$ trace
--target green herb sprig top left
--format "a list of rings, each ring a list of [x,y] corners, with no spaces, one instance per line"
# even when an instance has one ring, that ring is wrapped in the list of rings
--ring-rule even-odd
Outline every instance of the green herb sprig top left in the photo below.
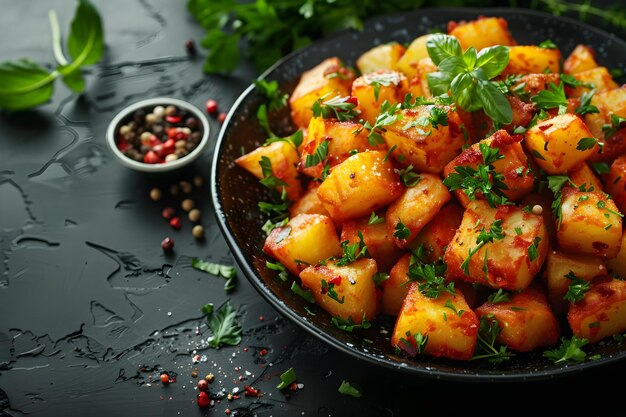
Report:
[[[104,51],[104,36],[101,18],[98,12],[88,0],[79,0],[75,12],[67,39],[66,49],[71,61],[64,56],[61,40],[61,35],[57,18],[53,9],[49,13],[53,45],[53,53],[58,66],[51,72],[29,59],[22,59],[15,61],[8,61],[0,63],[0,107],[9,110],[22,110],[32,108],[48,102],[52,96],[55,82],[59,77],[73,92],[80,93],[85,89],[85,83],[81,71],[82,67],[95,64],[101,59]]]

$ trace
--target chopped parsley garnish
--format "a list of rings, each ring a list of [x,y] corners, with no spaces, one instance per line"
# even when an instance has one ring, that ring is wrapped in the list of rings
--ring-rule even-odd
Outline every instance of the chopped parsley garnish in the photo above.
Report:
[[[591,104],[591,100],[595,94],[595,90],[591,90],[582,94],[580,98],[580,102],[579,106],[575,110],[575,112],[580,115],[589,114],[599,113],[599,109],[594,105]]]
[[[604,162],[595,162],[597,163],[592,163],[591,165],[594,170],[598,175],[607,174],[610,172],[610,166],[608,163]]]
[[[286,282],[288,278],[288,271],[284,265],[282,263],[278,262],[274,263],[269,261],[266,261],[266,267],[271,270],[278,271],[278,277],[282,282]]]
[[[491,224],[489,232],[486,230],[484,226],[483,226],[478,235],[476,241],[477,246],[469,249],[468,256],[461,265],[461,269],[464,271],[465,275],[469,276],[469,266],[471,257],[477,252],[484,246],[488,243],[492,243],[496,240],[500,240],[504,238],[504,234],[502,230],[502,220],[498,219]]]
[[[503,174],[495,171],[493,163],[504,158],[497,148],[492,147],[481,141],[479,148],[484,162],[475,168],[468,166],[459,165],[454,167],[455,171],[449,174],[442,182],[451,190],[449,191],[463,190],[470,200],[476,200],[476,194],[481,193],[483,197],[491,207],[507,204],[508,200],[503,190],[508,190],[507,186],[503,181],[505,178]]]
[[[221,277],[227,280],[224,286],[224,290],[228,292],[232,291],[235,287],[236,283],[236,271],[234,267],[210,262],[201,260],[196,258],[191,258],[191,266],[196,269],[206,272],[217,277]]]
[[[561,224],[562,220],[562,213],[561,209],[562,203],[562,193],[561,191],[564,186],[569,183],[570,185],[575,186],[571,180],[568,176],[547,176],[548,183],[548,187],[554,194],[554,198],[551,205],[552,210],[557,223],[557,228],[559,228]]]
[[[347,395],[354,397],[361,397],[362,395],[361,391],[352,385],[347,381],[343,380],[339,388],[338,387],[338,392],[342,394]]]
[[[360,132],[363,128],[369,130],[368,139],[368,143],[373,146],[385,143],[381,133],[387,130],[384,128],[402,119],[404,117],[399,112],[401,104],[399,103],[392,104],[385,100],[381,106],[380,111],[373,126],[369,121],[365,121],[361,127],[355,131],[355,134]]]
[[[551,40],[550,39],[546,39],[548,40],[543,41],[537,45],[538,47],[546,49],[558,49],[557,45]]]
[[[337,96],[329,100],[324,101],[327,96],[322,96],[312,105],[311,109],[314,117],[321,117],[326,119],[331,118],[335,118],[340,121],[348,121],[353,119],[358,116],[360,112],[356,108],[356,100],[349,96],[343,97]]]
[[[350,315],[347,320],[340,317],[332,317],[331,322],[334,326],[341,330],[348,332],[352,332],[356,329],[367,329],[371,327],[371,323],[367,320],[364,313],[362,318],[362,322],[359,324],[355,323]]]
[[[548,85],[548,90],[541,90],[537,95],[532,97],[531,100],[535,105],[539,109],[546,109],[557,108],[560,106],[567,106],[568,102],[564,90],[564,86],[561,81],[558,86],[551,82]]]
[[[422,180],[419,174],[413,171],[413,165],[409,165],[409,166],[401,170],[397,169],[395,171],[400,177],[403,183],[407,187],[413,187],[418,184]]]
[[[288,186],[288,184],[274,176],[271,164],[271,160],[266,156],[262,156],[258,164],[261,166],[263,178],[259,182],[268,188],[273,189],[280,186]]]
[[[502,345],[496,348],[496,340],[502,330],[497,320],[491,315],[481,316],[477,340],[476,352],[471,360],[486,359],[492,364],[497,365],[507,361],[515,354],[507,351],[507,345]]]
[[[287,371],[283,372],[280,376],[281,381],[277,386],[277,388],[281,390],[287,388],[293,384],[297,379],[295,370],[293,368],[289,368]]]
[[[297,295],[303,298],[307,301],[312,304],[315,303],[315,299],[311,291],[303,289],[294,281],[291,286],[291,291],[295,293]]]
[[[563,83],[570,86],[575,88],[579,87],[583,87],[593,89],[594,85],[589,83],[585,83],[577,79],[574,75],[566,74],[560,74],[560,78]]]
[[[458,310],[455,305],[454,305],[450,299],[448,299],[444,305],[444,307],[448,308],[455,312],[459,317],[466,311],[462,309]]]
[[[610,124],[604,124],[602,128],[606,139],[607,139],[615,135],[621,128],[622,124],[626,123],[626,118],[619,116],[615,114],[611,114],[610,119]]]
[[[573,335],[570,341],[562,337],[560,347],[552,350],[548,350],[543,353],[543,356],[551,360],[555,363],[560,363],[570,361],[583,362],[586,358],[586,353],[580,348],[588,344],[588,340],[583,338],[579,338]]]
[[[541,240],[541,238],[539,237],[535,237],[533,241],[530,246],[529,246],[527,251],[530,262],[532,262],[538,258],[539,257],[538,250],[538,245]]]
[[[254,83],[261,93],[268,99],[269,109],[271,111],[275,111],[280,109],[286,106],[288,98],[289,97],[287,93],[282,93],[279,88],[278,82],[275,80],[269,82],[265,80],[255,80]]]
[[[281,141],[289,143],[293,148],[297,150],[300,145],[302,144],[303,140],[303,130],[299,129],[291,135],[286,137],[279,137],[275,136],[268,138],[264,144],[264,146],[272,143]]]
[[[406,331],[406,338],[402,337],[400,339],[399,347],[411,356],[423,353],[427,344],[428,340],[428,335],[423,335],[420,331],[412,335],[410,331]]]
[[[208,319],[208,326],[212,333],[212,334],[207,340],[209,346],[213,348],[218,348],[224,345],[236,346],[241,342],[242,338],[241,336],[242,330],[238,323],[235,321],[237,313],[233,308],[229,299],[217,312]]]
[[[328,140],[324,140],[317,146],[313,154],[306,155],[305,162],[305,167],[307,168],[323,163],[326,158],[327,158],[329,141]]]
[[[504,302],[509,301],[509,294],[506,292],[501,288],[500,288],[495,292],[493,293],[488,296],[488,301],[495,304],[496,303]]]
[[[384,272],[376,272],[373,276],[372,278],[376,286],[380,285],[383,282],[389,279],[389,274]]]
[[[575,303],[584,299],[585,293],[590,290],[590,282],[579,278],[575,275],[573,271],[569,271],[564,277],[570,281],[567,291],[563,298],[567,301]]]
[[[382,217],[378,217],[375,212],[372,212],[369,219],[367,224],[370,225],[368,226],[380,224],[385,222],[385,219]]]
[[[341,242],[341,246],[343,251],[342,257],[336,260],[336,266],[345,266],[350,264],[358,259],[368,256],[367,246],[365,245],[363,235],[361,231],[358,231],[357,233],[359,240],[358,242],[351,244],[347,241]]]
[[[334,300],[340,304],[343,304],[345,300],[345,296],[339,297],[335,289],[334,290],[335,284],[333,283],[328,283],[325,279],[321,279],[321,294],[325,294],[330,298]]]
[[[588,150],[593,148],[598,142],[598,140],[594,138],[588,137],[586,138],[581,138],[578,142],[577,146],[576,147],[577,150]]]
[[[454,282],[446,283],[445,273],[448,266],[440,259],[432,263],[425,263],[425,254],[418,251],[413,252],[411,257],[407,274],[410,282],[418,282],[418,289],[424,296],[437,299],[442,292],[447,292],[455,296]]]
[[[400,221],[399,221],[394,228],[394,230],[393,237],[398,238],[396,239],[404,240],[408,239],[411,235],[411,233],[409,229]]]

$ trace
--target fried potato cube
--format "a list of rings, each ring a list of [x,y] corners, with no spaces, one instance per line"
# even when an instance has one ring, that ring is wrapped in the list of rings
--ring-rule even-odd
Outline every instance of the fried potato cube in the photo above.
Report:
[[[318,196],[334,221],[340,222],[365,216],[378,209],[387,205],[399,197],[403,192],[404,188],[390,161],[385,159],[386,153],[381,151],[365,151],[352,156],[334,168],[318,189]]]
[[[361,324],[364,318],[369,321],[374,320],[379,311],[380,307],[373,277],[377,270],[376,263],[373,259],[362,258],[344,266],[339,266],[336,261],[330,261],[323,265],[312,265],[303,270],[300,275],[303,286],[311,290],[317,304],[334,317],[338,317],[345,320],[351,320],[356,324]]]
[[[522,90],[530,97],[537,95],[540,91],[549,90],[549,84],[552,83],[559,86],[560,78],[560,74],[556,73],[533,73],[531,74],[526,74],[519,78],[512,90],[516,92]]]
[[[392,42],[386,44],[380,45],[373,48],[362,54],[356,61],[356,65],[361,74],[367,74],[379,70],[390,70],[395,69],[398,62],[405,52],[405,47],[397,42]]]
[[[540,269],[546,257],[549,246],[546,229],[542,216],[533,214],[513,205],[508,205],[492,208],[484,201],[477,200],[470,203],[465,211],[461,225],[445,251],[444,260],[448,267],[447,278],[454,280],[460,280],[508,290],[521,290],[528,287]],[[501,221],[502,239],[495,239],[476,251],[478,245],[477,238],[481,231],[490,232],[497,221]],[[463,268],[463,263],[468,258],[470,250],[474,252],[469,260],[466,274]]]
[[[335,119],[327,119],[319,117],[313,117],[310,122],[307,132],[307,137],[301,149],[301,153],[300,162],[298,166],[299,171],[313,178],[320,178],[324,167],[324,161],[318,163],[307,167],[307,157],[314,155],[319,146],[325,141],[328,141],[327,145],[326,160],[330,167],[334,167],[348,158],[353,151],[362,152],[369,149],[384,149],[384,146],[371,145],[368,141],[368,133],[359,123],[351,121],[339,121]]]
[[[438,214],[440,209],[449,201],[451,197],[447,188],[438,176],[430,174],[419,174],[418,180],[417,184],[411,187],[407,187],[402,195],[389,206],[386,213],[386,222],[389,232],[393,237],[396,244],[399,248],[405,248],[415,239],[417,235],[424,227],[430,221]],[[410,232],[408,236],[401,236],[398,231],[399,228],[405,228]]]
[[[508,189],[502,190],[510,201],[518,201],[533,190],[535,176],[529,168],[527,158],[520,143],[523,138],[519,135],[511,136],[504,130],[498,130],[491,136],[469,147],[447,164],[444,169],[444,178],[455,172],[455,168],[461,166],[470,166],[475,169],[480,164],[485,164],[480,149],[480,142],[493,148],[497,148],[503,157],[492,164],[496,172],[504,176],[503,182]],[[463,190],[459,189],[454,191],[457,198],[465,208],[471,200]],[[480,193],[476,199],[485,199]]]
[[[583,300],[571,304],[567,317],[570,326],[574,335],[580,338],[585,338],[591,343],[597,342],[609,336],[626,331],[626,281],[608,278],[605,282],[592,283],[590,290],[586,292]]]
[[[453,238],[462,221],[464,209],[455,203],[448,203],[441,208],[438,213],[419,233],[416,237],[411,246],[415,247],[421,245],[426,249],[427,262],[433,262],[443,257],[446,248]]]
[[[626,155],[622,155],[614,160],[610,167],[610,170],[606,178],[606,190],[612,197],[615,204],[622,213],[626,213]]]
[[[479,324],[477,316],[469,307],[460,291],[456,291],[456,296],[444,291],[437,298],[430,298],[421,293],[419,289],[419,283],[415,282],[410,284],[409,290],[396,321],[391,341],[393,347],[398,347],[411,355],[419,353],[439,357],[461,360],[468,360],[472,357],[476,343]],[[415,340],[421,336],[428,338],[424,346],[418,346]]]
[[[289,208],[289,215],[291,218],[295,217],[299,214],[319,214],[331,217],[317,196],[317,188],[319,187],[319,183],[315,181],[310,181],[307,191],[305,191],[301,198],[295,201]]]
[[[585,190],[590,191],[602,191],[604,188],[603,184],[593,171],[587,164],[586,162],[582,162],[570,169],[567,174],[571,181],[578,187],[584,187]]]
[[[427,105],[401,111],[401,119],[386,127],[386,131],[382,135],[389,149],[395,147],[392,153],[393,158],[406,166],[410,164],[419,172],[424,172],[436,174],[440,174],[447,163],[459,154],[466,141],[461,128],[463,123],[457,112],[450,107],[442,107]],[[446,112],[447,125],[439,125],[435,128],[430,121],[434,112]]]
[[[558,49],[553,49],[543,48],[533,45],[525,45],[521,46],[511,46],[509,49],[509,62],[504,70],[501,74],[531,74],[547,72],[560,73],[561,53]]]
[[[396,71],[386,70],[379,70],[374,72],[366,74],[356,79],[352,86],[352,95],[358,99],[358,104],[357,109],[361,111],[360,117],[364,120],[369,121],[373,126],[380,111],[380,108],[384,102],[394,104],[403,101],[404,96],[408,88],[408,81],[402,73]]]
[[[492,46],[499,45],[511,46],[516,44],[508,29],[508,25],[505,19],[498,17],[482,17],[475,20],[467,22],[453,23],[449,25],[448,30],[449,35],[456,37],[464,50],[473,47],[479,50]]]
[[[555,313],[560,314],[567,312],[569,304],[564,298],[572,281],[565,276],[572,272],[577,278],[589,281],[600,275],[606,274],[606,268],[601,258],[581,255],[574,255],[555,250],[549,252],[546,259],[546,264],[543,275],[546,286],[551,307]]]
[[[406,92],[406,94],[410,94],[414,97],[418,97],[423,96],[425,95],[423,90],[421,81],[419,77],[420,76],[416,76],[412,78],[411,78],[409,82],[408,88]]]
[[[286,226],[275,228],[265,240],[263,251],[281,263],[297,277],[306,264],[316,264],[331,257],[341,256],[342,252],[335,227],[331,219],[326,216],[315,214],[300,214],[290,219]]]
[[[389,273],[389,278],[381,283],[382,291],[382,313],[393,316],[397,316],[401,310],[402,306],[410,287],[408,274],[411,257],[411,254],[406,253],[402,256],[393,267]]]
[[[606,260],[607,266],[611,274],[617,274],[621,278],[626,280],[626,233],[623,233],[622,235],[620,251],[618,253],[614,258]]]
[[[260,179],[264,178],[261,162],[266,157],[270,163],[273,176],[287,184],[286,186],[280,185],[275,188],[280,192],[285,189],[289,199],[295,201],[300,198],[303,192],[302,185],[298,175],[297,166],[299,158],[297,150],[285,141],[279,141],[268,145],[259,147],[252,151],[236,159],[235,163],[255,176]]]
[[[560,249],[573,253],[609,258],[615,257],[620,250],[622,234],[622,216],[614,202],[601,192],[583,192],[571,186],[562,188],[561,223],[557,231],[557,241]]]
[[[577,149],[580,140],[584,138],[593,138],[593,135],[582,120],[574,114],[563,114],[537,123],[525,133],[525,143],[537,164],[549,175],[563,174],[576,165],[584,161],[600,149],[597,144],[590,148]]]
[[[375,260],[378,268],[378,272],[389,272],[396,262],[402,255],[402,251],[396,246],[393,237],[388,231],[386,224],[384,222],[373,224],[369,224],[369,217],[365,217],[349,221],[343,223],[340,241],[347,241],[353,244],[359,242],[358,232],[361,232],[365,244],[371,257]]]
[[[622,117],[626,117],[626,84],[622,87],[594,94],[591,100],[591,105],[598,107],[599,113],[585,115],[584,119],[591,132],[593,137],[597,138],[604,144],[601,159],[611,160],[622,154],[626,153],[626,141],[623,135],[618,134],[615,138],[605,138],[605,134],[602,127],[606,124],[611,125],[611,114]]]
[[[508,301],[493,303],[488,301],[475,310],[478,318],[495,319],[499,324],[501,331],[496,340],[500,344],[505,345],[511,349],[520,352],[529,352],[539,347],[550,346],[558,342],[561,332],[561,327],[550,307],[542,289],[537,286],[531,286],[520,292],[514,292]]]
[[[563,66],[563,72],[567,74],[573,74],[582,72],[599,66],[595,57],[595,51],[590,46],[584,45],[577,45],[575,48],[565,60]]]
[[[291,116],[295,125],[300,128],[307,128],[309,122],[313,115],[310,107],[320,98],[326,95],[328,99],[338,96],[349,96],[351,85],[355,78],[354,74],[344,66],[340,59],[336,57],[332,57],[323,61],[318,65],[302,74],[297,85],[289,99],[289,103],[291,110]]]
[[[577,80],[586,84],[590,84],[587,86],[583,85],[572,89],[567,93],[568,97],[580,97],[585,93],[591,91],[592,89],[598,92],[615,89],[619,87],[606,67],[598,67],[577,73],[574,75]]]
[[[409,80],[418,75],[417,65],[420,60],[426,58],[430,58],[426,46],[426,42],[431,35],[427,34],[415,38],[406,49],[405,52],[396,64],[395,69],[402,72]]]

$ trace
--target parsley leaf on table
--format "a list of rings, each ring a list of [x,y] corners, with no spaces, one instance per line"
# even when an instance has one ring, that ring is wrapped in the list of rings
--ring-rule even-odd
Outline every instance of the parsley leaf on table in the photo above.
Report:
[[[229,300],[217,311],[217,313],[209,318],[208,325],[212,333],[212,335],[207,340],[210,347],[219,348],[223,345],[237,346],[241,342],[242,338],[241,336],[242,330],[240,326],[235,320],[237,314]]]

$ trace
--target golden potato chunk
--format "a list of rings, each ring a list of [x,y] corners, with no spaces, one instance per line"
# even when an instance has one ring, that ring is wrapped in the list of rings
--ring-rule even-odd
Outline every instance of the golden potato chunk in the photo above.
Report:
[[[505,19],[497,17],[482,17],[475,20],[467,22],[453,23],[449,24],[448,31],[449,35],[456,37],[464,50],[473,47],[479,50],[492,46],[501,45],[509,46],[516,44],[508,29],[508,25]]]
[[[545,90],[549,90],[549,84],[552,83],[559,86],[560,80],[560,74],[556,73],[533,73],[521,76],[511,90],[519,95],[523,91],[526,95],[526,99],[536,95],[541,91]]]
[[[303,192],[301,182],[298,176],[297,165],[299,158],[297,150],[286,141],[277,141],[266,146],[262,146],[236,159],[235,162],[238,166],[246,170],[261,180],[268,174],[264,172],[263,164],[268,172],[271,167],[271,174],[279,180],[288,185],[280,185],[276,187],[277,191],[282,192],[283,188],[286,190],[287,196],[290,200],[295,201],[300,198]]]
[[[419,283],[415,282],[410,284],[409,290],[396,321],[391,341],[392,345],[401,349],[410,355],[423,354],[460,360],[468,360],[472,357],[476,343],[479,323],[475,313],[470,309],[460,291],[456,291],[456,296],[444,291],[437,298],[430,298],[421,293],[419,289]],[[427,337],[426,343],[422,342]]]
[[[334,167],[348,158],[354,152],[362,152],[369,149],[385,148],[382,146],[373,145],[368,142],[368,133],[359,123],[351,121],[339,121],[335,119],[327,119],[319,117],[313,117],[310,122],[306,139],[301,149],[301,155],[298,167],[299,171],[313,178],[320,178],[324,169],[326,161],[330,167]],[[315,160],[310,159],[324,142],[326,148],[324,160],[319,162]],[[309,165],[306,161],[310,161]]]
[[[448,177],[459,166],[469,166],[476,169],[479,164],[484,164],[483,156],[480,149],[481,143],[490,147],[498,149],[503,158],[493,163],[496,172],[503,175],[504,179],[502,181],[507,188],[502,190],[508,199],[512,201],[518,201],[527,194],[531,192],[534,186],[535,176],[529,168],[527,158],[520,143],[523,138],[519,135],[511,136],[504,130],[498,130],[491,136],[469,147],[445,166],[444,171],[444,177]],[[453,192],[461,204],[466,207],[471,200],[461,188]],[[484,199],[483,194],[477,193],[476,199]]]
[[[623,233],[622,235],[620,251],[618,253],[614,258],[607,260],[607,265],[611,274],[617,274],[618,277],[626,280],[626,233]]]
[[[615,257],[620,250],[622,233],[622,216],[614,202],[601,192],[584,192],[572,187],[564,187],[561,191],[562,195],[561,214],[561,222],[557,232],[557,241],[560,249],[573,253],[609,258]]]
[[[379,70],[390,70],[395,69],[398,62],[405,52],[405,47],[397,42],[393,42],[381,45],[380,45],[373,48],[363,54],[357,59],[356,64],[357,67],[362,74],[367,74]]]
[[[515,206],[509,205],[492,208],[484,201],[475,201],[470,203],[465,211],[461,225],[446,250],[444,260],[447,265],[447,275],[449,279],[458,280],[511,290],[521,290],[528,287],[540,269],[545,259],[549,245],[546,229],[542,216],[533,214]],[[493,241],[481,244],[478,237],[486,233],[494,236]]]
[[[525,143],[537,164],[548,174],[563,174],[576,165],[584,161],[593,154],[598,152],[599,148],[597,144],[590,147],[580,146],[585,143],[580,140],[594,137],[582,120],[574,114],[564,114],[539,122],[525,133]]]
[[[325,216],[317,214],[300,214],[290,219],[286,226],[275,228],[265,240],[263,251],[267,254],[280,262],[297,277],[307,264],[316,264],[331,257],[341,256],[342,252],[335,227],[331,219]]]
[[[591,343],[597,342],[609,336],[626,331],[626,281],[614,279],[607,277],[606,281],[593,283],[589,291],[585,293],[584,300],[571,304],[567,318],[574,335],[580,338],[585,338]]]
[[[417,67],[420,60],[426,58],[430,58],[426,47],[426,43],[430,35],[429,34],[423,35],[413,40],[397,63],[395,69],[402,72],[409,80],[418,75],[418,71]]]
[[[557,49],[550,49],[532,45],[524,45],[522,46],[511,46],[509,49],[509,62],[504,70],[501,74],[531,74],[547,72],[560,73],[561,52]]]
[[[587,164],[586,162],[582,162],[570,169],[567,174],[572,183],[578,187],[582,187],[588,191],[602,191],[604,188],[603,184],[593,171]]]
[[[356,324],[361,324],[364,318],[369,321],[374,320],[380,308],[373,277],[377,270],[375,260],[362,258],[344,266],[337,265],[337,261],[330,261],[323,265],[312,265],[303,270],[300,274],[300,278],[304,287],[310,289],[318,305],[333,316],[346,320],[351,320]]]
[[[546,265],[543,276],[546,286],[551,307],[555,313],[559,314],[566,313],[569,305],[564,298],[572,281],[566,277],[571,272],[578,278],[586,281],[590,281],[597,276],[606,274],[606,268],[601,258],[581,255],[573,255],[554,250],[549,252],[546,261]]]
[[[595,53],[591,47],[586,45],[577,45],[575,48],[565,60],[563,66],[563,72],[567,74],[573,74],[578,73],[598,67],[598,64],[595,58]]]
[[[394,241],[399,248],[406,248],[416,237],[423,227],[437,215],[439,211],[451,198],[450,193],[439,177],[431,174],[419,174],[416,185],[406,188],[403,194],[388,207],[386,214],[386,221],[389,233],[393,236]]]
[[[430,58],[425,58],[418,61],[417,68],[417,74],[423,97],[432,97],[428,84],[427,75],[430,73],[437,72],[438,68]],[[416,96],[418,94],[413,94]]]
[[[436,174],[440,174],[447,163],[459,153],[466,140],[461,127],[463,123],[456,110],[451,107],[443,107],[431,105],[427,105],[401,111],[401,118],[386,128],[382,135],[389,149],[395,146],[392,154],[393,158],[406,166],[410,164],[419,172],[424,172]],[[443,125],[434,122],[438,113],[445,113],[445,117],[440,118],[447,124]]]
[[[408,81],[402,73],[396,71],[386,70],[379,70],[374,72],[366,74],[356,79],[352,86],[352,95],[358,99],[358,104],[357,109],[361,111],[361,119],[368,121],[372,124],[374,124],[384,102],[394,104],[402,101],[408,89]]]
[[[318,189],[318,196],[334,221],[340,222],[365,216],[376,210],[389,204],[401,195],[404,189],[390,161],[385,159],[385,152],[377,151],[365,151],[352,156],[334,168]]]
[[[379,223],[369,224],[370,217],[365,217],[349,221],[343,223],[340,241],[347,241],[353,244],[359,242],[358,232],[361,232],[365,244],[371,257],[375,260],[378,267],[378,272],[387,272],[391,269],[403,253],[396,245],[391,233],[389,233],[383,218],[379,218],[381,222]]]
[[[426,249],[426,257],[428,262],[433,262],[443,257],[446,248],[453,238],[462,221],[464,209],[455,203],[450,203],[443,206],[438,213],[419,233],[416,237],[411,246],[414,247],[421,245]]]
[[[315,67],[303,73],[300,78],[299,82],[288,100],[291,110],[291,116],[295,125],[300,128],[307,128],[309,122],[313,115],[310,107],[320,98],[326,96],[330,98],[337,96],[349,96],[351,85],[355,77],[354,73],[346,68],[344,66],[340,59],[336,57],[332,57],[323,61]]]
[[[606,179],[606,191],[612,196],[613,200],[621,213],[626,213],[626,155],[622,155],[614,160],[610,167],[610,171]]]
[[[567,93],[568,97],[580,97],[585,93],[591,91],[592,89],[598,92],[614,89],[620,86],[614,81],[612,76],[606,67],[598,67],[577,73],[574,75],[577,80],[586,84],[572,89]]]
[[[489,301],[474,310],[479,318],[484,317],[488,319],[495,318],[502,329],[496,340],[500,344],[506,345],[510,349],[520,352],[529,352],[539,347],[550,346],[557,342],[561,333],[561,327],[550,307],[542,289],[537,286],[531,286],[522,291],[511,294],[509,300],[495,303]]]
[[[293,218],[299,214],[321,214],[330,217],[329,213],[324,207],[317,195],[317,190],[319,183],[315,181],[311,181],[306,192],[302,196],[302,197],[289,206],[289,216]]]
[[[407,274],[411,258],[411,254],[406,253],[402,256],[393,267],[389,273],[389,278],[381,283],[382,291],[382,312],[388,315],[397,316],[401,310],[402,306],[410,287],[409,283],[409,278]]]
[[[626,117],[626,85],[619,88],[594,94],[591,100],[591,105],[598,107],[599,113],[584,115],[584,119],[593,137],[597,138],[603,145],[603,149],[601,154],[596,154],[597,158],[592,158],[593,160],[600,159],[610,161],[623,154],[626,153],[626,129],[623,127],[619,129],[616,135],[606,137],[603,127],[606,125],[611,126],[611,115]]]

